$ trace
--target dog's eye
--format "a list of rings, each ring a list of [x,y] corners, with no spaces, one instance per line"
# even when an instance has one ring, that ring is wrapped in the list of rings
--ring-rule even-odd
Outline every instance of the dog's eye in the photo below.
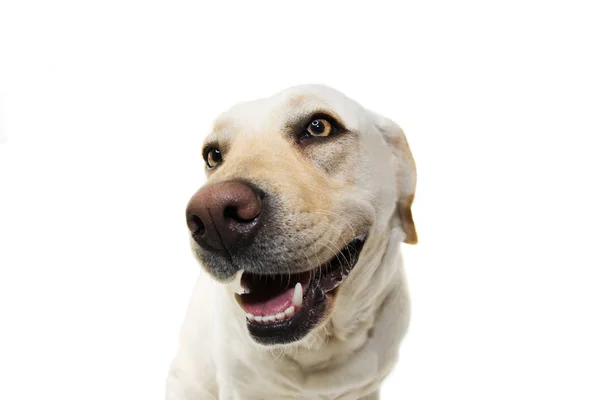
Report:
[[[332,126],[330,122],[322,118],[318,118],[320,119],[315,119],[310,122],[306,130],[306,131],[310,136],[321,137],[325,137],[329,136],[332,132]]]
[[[206,164],[209,169],[212,169],[222,162],[222,156],[220,150],[214,147],[209,147],[211,148],[206,149],[204,153],[204,157]]]

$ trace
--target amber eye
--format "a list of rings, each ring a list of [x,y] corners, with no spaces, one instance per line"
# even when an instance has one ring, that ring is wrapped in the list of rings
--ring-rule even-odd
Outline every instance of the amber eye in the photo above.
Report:
[[[329,121],[320,117],[319,119],[315,119],[311,121],[307,128],[307,132],[312,136],[319,137],[324,137],[329,136],[332,131],[332,127]]]
[[[220,150],[214,147],[212,147],[205,150],[205,156],[204,156],[206,164],[209,169],[212,169],[222,162],[222,156]]]

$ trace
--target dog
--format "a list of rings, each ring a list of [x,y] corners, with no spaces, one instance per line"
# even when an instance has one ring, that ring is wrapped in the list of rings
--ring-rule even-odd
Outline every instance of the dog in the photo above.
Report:
[[[380,386],[397,361],[399,346],[409,325],[410,306],[400,249],[400,243],[417,244],[417,236],[411,210],[416,184],[416,167],[404,133],[396,123],[364,108],[335,89],[319,85],[305,85],[290,88],[268,98],[237,104],[217,118],[201,150],[206,167],[207,181],[188,202],[186,213],[192,251],[202,267],[181,332],[180,345],[167,377],[167,400],[378,399]]]

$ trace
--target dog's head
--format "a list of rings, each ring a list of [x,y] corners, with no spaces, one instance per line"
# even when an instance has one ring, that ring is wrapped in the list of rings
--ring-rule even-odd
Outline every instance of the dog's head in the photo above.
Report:
[[[335,298],[346,278],[359,263],[362,250],[368,241],[386,234],[392,224],[401,225],[406,243],[416,243],[417,237],[411,212],[416,180],[415,165],[403,132],[396,124],[367,110],[333,89],[313,85],[290,88],[269,98],[236,105],[217,119],[203,147],[202,153],[206,164],[207,182],[190,200],[187,210],[187,221],[191,234],[194,253],[207,271],[218,281],[227,282],[240,273],[243,292],[234,294],[245,313],[248,330],[256,341],[263,344],[283,344],[299,340],[327,320],[335,306]]]

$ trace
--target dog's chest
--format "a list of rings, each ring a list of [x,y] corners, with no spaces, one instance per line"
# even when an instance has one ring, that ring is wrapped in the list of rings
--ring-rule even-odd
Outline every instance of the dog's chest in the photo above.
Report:
[[[285,356],[274,352],[259,354],[230,355],[228,362],[219,369],[219,386],[229,394],[218,397],[223,399],[258,400],[348,400],[362,398],[362,388],[351,389],[347,386],[354,386],[351,382],[343,382],[344,378],[339,375],[340,367],[348,361],[349,355],[345,352],[333,358],[312,358],[312,368],[301,368],[296,360],[292,361]],[[333,341],[320,351],[310,352],[314,355],[331,352],[335,347]]]

